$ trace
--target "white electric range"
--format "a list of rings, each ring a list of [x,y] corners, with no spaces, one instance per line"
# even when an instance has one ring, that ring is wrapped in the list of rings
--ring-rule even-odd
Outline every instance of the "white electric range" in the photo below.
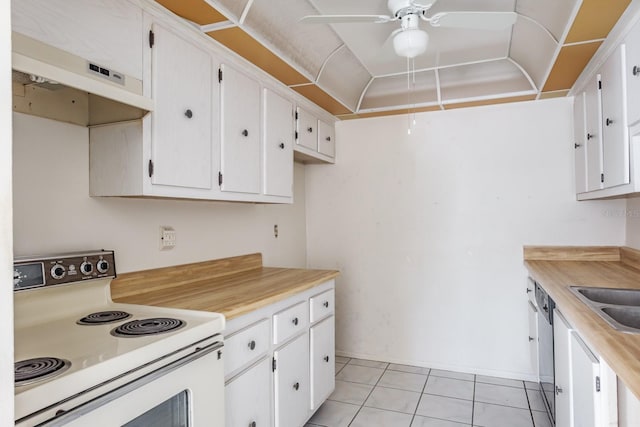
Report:
[[[92,251],[81,253],[16,259],[14,263],[15,359],[15,414],[17,426],[138,426],[175,427],[224,425],[224,386],[222,360],[224,317],[216,313],[115,303],[111,302],[109,285],[115,274],[115,259],[113,251]]]

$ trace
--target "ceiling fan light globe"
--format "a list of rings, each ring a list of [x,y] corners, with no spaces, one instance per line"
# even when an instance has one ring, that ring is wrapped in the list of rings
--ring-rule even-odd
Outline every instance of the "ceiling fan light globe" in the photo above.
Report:
[[[393,41],[394,49],[397,55],[408,58],[413,58],[425,52],[428,44],[429,37],[427,32],[420,30],[404,30],[395,35]]]

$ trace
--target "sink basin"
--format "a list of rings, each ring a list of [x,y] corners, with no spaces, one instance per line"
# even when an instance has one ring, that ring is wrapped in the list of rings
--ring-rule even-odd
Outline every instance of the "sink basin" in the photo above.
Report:
[[[580,294],[591,301],[604,304],[620,305],[625,306],[636,306],[640,307],[640,290],[626,289],[603,288],[575,287]]]
[[[623,332],[640,334],[640,289],[636,290],[632,289],[602,288],[592,287],[573,286],[569,289],[593,311],[597,314],[616,330]]]

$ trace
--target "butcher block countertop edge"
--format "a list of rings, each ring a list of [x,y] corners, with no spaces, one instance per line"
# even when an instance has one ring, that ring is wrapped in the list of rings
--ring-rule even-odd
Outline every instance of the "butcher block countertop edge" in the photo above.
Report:
[[[640,334],[633,334],[617,331],[578,298],[570,290],[570,286],[582,286],[635,289],[640,289],[640,251],[624,247],[558,247],[554,258],[554,247],[524,247],[524,263],[531,277],[543,287],[555,302],[558,309],[586,343],[596,354],[602,357],[629,389],[640,399]]]
[[[227,320],[243,315],[317,286],[339,276],[339,271],[310,269],[262,267],[261,254],[250,255],[122,274],[112,281],[111,286],[112,299],[116,302],[215,312],[223,314]]]

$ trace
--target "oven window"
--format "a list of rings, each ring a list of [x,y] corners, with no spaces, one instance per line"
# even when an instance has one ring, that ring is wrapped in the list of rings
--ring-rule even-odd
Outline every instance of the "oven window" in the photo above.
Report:
[[[158,427],[190,427],[189,419],[188,392],[185,390],[162,403],[124,425],[123,427],[147,427],[151,426]]]

